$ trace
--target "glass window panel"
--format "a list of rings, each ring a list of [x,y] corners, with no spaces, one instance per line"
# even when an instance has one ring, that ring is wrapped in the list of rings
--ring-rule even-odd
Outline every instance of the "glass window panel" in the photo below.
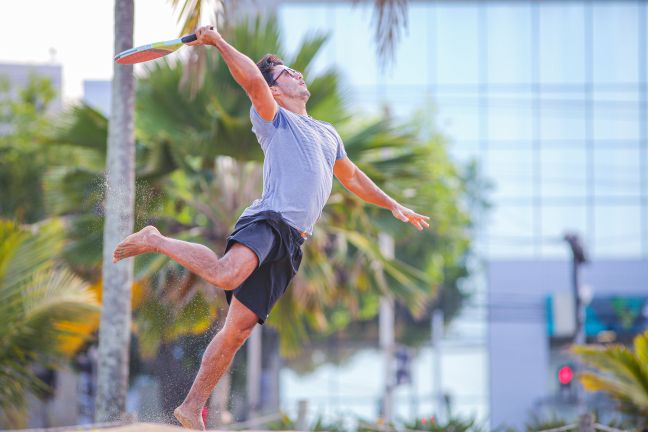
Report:
[[[595,91],[593,95],[594,100],[593,107],[593,117],[594,135],[595,139],[628,140],[639,140],[639,91],[627,92],[603,91]]]
[[[375,45],[371,28],[371,19],[372,7],[365,3],[356,5],[335,3],[334,28],[330,43],[334,46],[336,63],[343,71],[343,77],[349,85],[377,85],[379,81],[379,70],[375,54]]]
[[[594,149],[594,180],[595,196],[600,197],[638,197],[640,193],[641,180],[640,173],[640,152],[638,146],[628,147],[620,147],[598,147]]]
[[[601,205],[595,207],[595,229],[593,249],[593,254],[596,258],[611,257],[637,257],[641,256],[641,238],[640,207],[637,205]]]
[[[543,140],[574,140],[583,141],[586,134],[585,109],[585,96],[583,92],[543,92],[540,97],[540,111],[541,119],[540,138]]]
[[[638,48],[639,36],[638,25],[639,9],[638,5],[628,2],[619,2],[601,3],[593,2],[593,76],[594,82],[603,83],[638,82]]]
[[[435,31],[436,73],[438,84],[475,84],[479,82],[479,27],[478,6],[474,4],[449,4],[445,3],[434,9],[433,27]]]
[[[345,91],[348,96],[348,104],[350,111],[356,115],[361,116],[365,115],[370,116],[382,115],[382,97],[378,93],[376,86],[354,86]]]
[[[540,81],[544,83],[580,83],[585,81],[585,61],[584,57],[585,49],[584,14],[583,4],[551,2],[552,3],[540,3],[539,18],[540,34],[539,41]]]
[[[406,114],[400,118],[404,121],[411,121],[417,113],[426,112],[428,111],[432,101],[431,93],[427,91],[426,87],[422,85],[386,85],[380,91],[383,95],[383,101],[384,109],[393,114]],[[392,107],[393,104],[398,104],[399,108]]]
[[[488,138],[491,140],[529,140],[533,138],[533,129],[532,94],[525,92],[490,92],[488,95]]]
[[[440,131],[452,139],[461,140],[478,140],[480,137],[480,110],[479,106],[480,102],[478,94],[472,93],[450,93],[444,92],[438,94],[436,98],[437,114],[437,121]]]
[[[485,169],[486,177],[494,183],[493,198],[496,202],[501,199],[520,198],[527,199],[531,199],[533,191],[533,153],[530,143],[520,143],[517,148],[489,148],[485,156]]]
[[[482,162],[482,156],[479,142],[473,141],[463,141],[451,140],[447,145],[448,151],[452,159],[459,163],[464,164],[474,160],[480,165]]]
[[[561,239],[566,232],[573,232],[579,234],[586,246],[590,243],[585,236],[589,231],[587,225],[587,207],[583,205],[565,205],[555,206],[544,204],[541,209],[541,225],[543,241],[541,244],[541,255],[544,257],[555,257],[566,258],[571,257],[566,243]]]
[[[533,52],[531,44],[531,8],[530,3],[525,2],[520,4],[510,3],[489,5],[487,9],[487,64],[488,82],[493,83],[531,83],[532,77],[531,56]]]
[[[401,123],[405,122],[409,122],[413,119],[420,116],[421,113],[424,113],[425,106],[423,105],[400,100],[398,101],[389,102],[388,109],[389,116],[396,121]],[[420,125],[423,127],[424,125]]]
[[[541,150],[540,154],[541,164],[541,194],[543,198],[559,198],[585,197],[587,194],[587,165],[586,150],[584,146],[580,148],[566,148],[550,147],[544,146]]]
[[[409,3],[408,8],[408,27],[401,34],[401,38],[398,42],[394,60],[393,68],[387,68],[384,81],[386,85],[396,84],[401,85],[406,84],[428,85],[430,78],[430,58],[432,51],[428,44],[430,40],[427,32],[434,31],[429,27],[430,17],[430,5],[423,3]]]
[[[536,240],[533,227],[533,207],[529,205],[495,205],[490,211],[489,223],[487,224],[489,256],[501,258],[506,257],[524,257],[532,256],[534,251],[534,244]]]

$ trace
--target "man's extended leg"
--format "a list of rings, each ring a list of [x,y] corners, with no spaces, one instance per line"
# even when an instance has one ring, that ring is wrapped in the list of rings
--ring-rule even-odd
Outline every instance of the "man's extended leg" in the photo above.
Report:
[[[258,258],[254,252],[247,247],[239,243],[235,243],[225,256],[219,259],[217,255],[210,249],[203,245],[165,237],[154,226],[147,226],[138,232],[131,235],[118,244],[113,254],[113,262],[129,257],[151,252],[158,252],[166,255],[215,286],[228,290],[238,287],[258,266]]]
[[[249,336],[258,320],[258,316],[233,297],[223,329],[219,331],[210,343],[203,355],[199,371],[189,392],[184,401],[173,413],[185,428],[196,429],[205,429],[201,416],[201,411],[213,389],[229,366],[235,354]]]

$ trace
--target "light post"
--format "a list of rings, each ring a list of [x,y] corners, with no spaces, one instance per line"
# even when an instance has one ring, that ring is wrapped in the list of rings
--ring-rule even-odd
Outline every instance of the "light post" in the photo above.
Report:
[[[580,279],[580,269],[581,265],[588,262],[583,245],[578,235],[574,233],[566,233],[563,238],[569,245],[572,257],[572,288],[574,297],[575,313],[575,332],[573,340],[573,344],[582,345],[586,343],[585,326],[585,305],[583,288]],[[577,384],[575,388],[577,406],[580,414],[584,413],[585,407],[583,389]],[[580,368],[579,364],[576,369]]]

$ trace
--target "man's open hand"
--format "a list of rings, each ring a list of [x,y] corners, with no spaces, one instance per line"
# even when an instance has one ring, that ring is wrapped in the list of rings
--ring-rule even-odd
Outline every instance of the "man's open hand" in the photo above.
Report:
[[[424,227],[429,229],[429,225],[426,221],[430,219],[428,216],[420,215],[408,208],[396,203],[391,210],[394,217],[404,222],[410,223],[416,227],[420,232]]]

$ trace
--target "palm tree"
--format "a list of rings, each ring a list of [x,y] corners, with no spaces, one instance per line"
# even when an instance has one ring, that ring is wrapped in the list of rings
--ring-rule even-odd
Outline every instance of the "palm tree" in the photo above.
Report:
[[[99,332],[98,385],[95,418],[101,422],[119,419],[125,412],[128,381],[128,365],[131,313],[130,292],[133,276],[132,261],[112,265],[112,253],[118,242],[133,231],[134,179],[134,105],[135,83],[132,66],[115,64],[112,89],[112,103],[108,134],[106,215],[103,240],[103,311]],[[133,0],[115,0],[115,54],[133,46],[134,7]]]
[[[77,344],[88,335],[77,327],[98,314],[99,308],[95,295],[81,279],[56,263],[56,259],[61,253],[64,243],[62,222],[54,220],[43,222],[39,226],[23,227],[6,220],[0,220],[0,317],[0,410],[3,414],[0,426],[11,427],[24,427],[26,418],[26,392],[41,394],[48,389],[34,372],[33,365],[40,365],[53,368],[58,366],[62,360],[70,355],[67,346]]]
[[[576,354],[584,364],[593,369],[578,374],[583,387],[588,391],[595,392],[604,392],[617,402],[619,410],[628,416],[633,424],[640,429],[648,428],[648,331],[636,336],[633,341],[633,350],[623,345],[612,344],[607,346],[595,345],[585,345],[572,347],[572,352]]]

